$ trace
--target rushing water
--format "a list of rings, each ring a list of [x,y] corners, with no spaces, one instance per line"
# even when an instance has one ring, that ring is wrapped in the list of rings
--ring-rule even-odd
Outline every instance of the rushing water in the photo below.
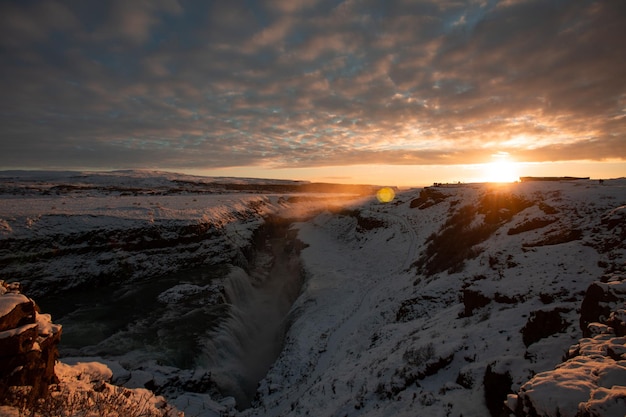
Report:
[[[151,362],[183,369],[201,368],[210,370],[212,379],[224,395],[235,397],[239,409],[248,407],[256,392],[256,387],[280,352],[285,330],[285,318],[301,287],[300,269],[296,255],[285,250],[285,238],[268,239],[265,249],[261,251],[249,274],[239,268],[222,266],[182,272],[130,284],[75,290],[39,301],[42,311],[52,313],[54,321],[63,325],[63,334],[60,348],[61,356],[99,356],[116,359],[123,359],[124,363],[139,367]]]
[[[302,283],[299,264],[294,256],[286,252],[284,239],[272,239],[270,249],[274,256],[272,265],[257,285],[253,285],[248,276],[242,271],[231,275],[226,288],[227,297],[233,303],[229,316],[204,342],[201,356],[198,363],[212,370],[212,376],[225,394],[235,396],[239,409],[246,408],[254,398],[257,384],[265,375],[281,351],[286,327],[286,318],[293,302],[299,294]]]

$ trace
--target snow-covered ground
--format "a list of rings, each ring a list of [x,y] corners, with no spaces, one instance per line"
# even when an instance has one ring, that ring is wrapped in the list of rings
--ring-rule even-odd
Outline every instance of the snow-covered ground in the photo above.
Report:
[[[160,247],[155,258],[149,251],[117,246],[98,252],[99,259],[121,250],[134,268],[167,272],[181,266],[175,260],[181,245],[198,245],[175,232],[191,221],[221,226],[213,241],[229,252],[223,260],[234,261],[236,252],[246,247],[267,214],[295,217],[287,210],[299,208],[309,215],[331,201],[335,207],[308,220],[303,216],[291,227],[305,247],[299,255],[305,284],[286,317],[288,327],[282,351],[258,386],[257,398],[247,410],[237,411],[234,402],[212,391],[171,394],[168,400],[191,416],[239,415],[244,416],[486,416],[498,412],[505,400],[514,409],[518,398],[525,399],[541,388],[537,402],[545,416],[576,416],[579,400],[564,389],[577,383],[559,384],[562,374],[589,376],[595,356],[585,355],[584,366],[562,364],[563,373],[547,374],[566,358],[572,345],[599,346],[583,336],[580,326],[581,305],[588,287],[595,281],[621,282],[626,279],[626,180],[534,182],[503,185],[477,184],[400,191],[391,203],[381,203],[372,196],[362,201],[334,196],[291,199],[290,194],[266,193],[207,194],[182,191],[154,194],[121,195],[119,190],[66,191],[53,195],[5,193],[0,201],[0,235],[5,243],[17,235],[27,243],[62,231],[107,230],[113,221],[116,227],[154,232],[151,223],[175,235],[175,253],[169,254]],[[625,415],[624,355],[601,367],[611,375],[592,395],[589,401],[602,416]],[[52,267],[51,279],[66,279],[61,263],[38,264],[39,280]],[[184,285],[161,296],[171,302],[199,289]],[[154,372],[123,377],[139,386],[147,381],[154,385]],[[0,265],[5,280],[22,267]],[[68,247],[68,251],[91,246],[89,239]],[[610,346],[624,344],[619,337],[604,336]],[[79,261],[71,272],[87,270]],[[112,363],[113,374],[126,372]],[[201,249],[202,255],[212,260],[210,251]]]
[[[334,206],[343,204],[339,196],[353,202],[355,195],[298,193],[299,182],[287,181],[197,177],[159,172],[119,171],[109,173],[0,171],[0,267],[7,278],[21,281],[31,296],[62,291],[91,282],[125,281],[129,279],[140,279],[199,266],[236,262],[245,263],[245,252],[251,244],[254,232],[268,215],[296,217],[306,216],[327,205]],[[288,194],[272,192],[287,188]],[[289,203],[297,197],[297,204]]]
[[[614,180],[600,185],[593,181],[572,182],[522,183],[503,186],[480,184],[451,188],[430,188],[430,193],[413,190],[401,193],[392,204],[373,202],[363,205],[358,211],[341,215],[325,214],[298,226],[300,239],[309,245],[301,254],[307,279],[302,294],[293,306],[290,329],[282,354],[260,385],[258,406],[243,414],[250,416],[312,415],[319,416],[487,416],[489,402],[499,405],[508,392],[517,392],[534,374],[553,369],[582,335],[579,325],[580,306],[587,287],[607,273],[625,279],[626,180]],[[577,409],[565,411],[556,394],[561,387],[555,377],[541,387],[553,408],[543,411],[548,415],[575,415]],[[556,328],[532,325],[546,317],[558,317]],[[617,404],[622,416],[626,406],[623,390]],[[495,379],[503,392],[499,396],[489,379]],[[623,372],[616,384],[626,386]]]

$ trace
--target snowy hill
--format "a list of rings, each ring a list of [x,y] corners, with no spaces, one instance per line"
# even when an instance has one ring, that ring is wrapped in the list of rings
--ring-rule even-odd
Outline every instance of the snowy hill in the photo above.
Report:
[[[308,246],[301,254],[307,278],[303,292],[292,309],[291,326],[281,355],[259,387],[259,406],[244,415],[272,416],[291,415],[342,416],[480,416],[499,415],[502,402],[537,373],[553,369],[583,335],[579,324],[581,304],[588,286],[597,279],[625,280],[626,181],[614,180],[601,185],[591,181],[512,184],[508,186],[472,185],[455,188],[436,187],[402,193],[392,204],[373,203],[340,215],[322,215],[310,222],[299,225],[299,236]],[[552,407],[544,415],[576,415],[578,402],[573,402],[574,410],[563,409],[573,401],[558,402],[549,384],[542,386]],[[626,405],[623,389],[617,401],[623,416]],[[623,356],[614,366],[625,370]],[[617,385],[626,386],[624,373]]]
[[[143,174],[141,187],[133,179],[101,178],[96,174],[77,189],[74,182],[48,178],[26,181],[6,174],[0,202],[0,279],[20,281],[43,294],[100,279],[121,282],[197,266],[228,262],[235,265],[222,286],[235,311],[220,329],[207,335],[203,360],[190,358],[196,368],[178,370],[145,362],[141,368],[123,369],[135,356],[101,359],[114,369],[113,379],[132,388],[151,387],[189,416],[239,415],[244,416],[499,416],[505,402],[516,415],[620,417],[626,413],[626,345],[623,332],[626,268],[626,180],[605,180],[603,184],[587,180],[441,186],[403,191],[389,204],[361,195],[319,194],[295,184],[254,184],[254,189],[206,187],[208,180],[173,177],[166,173]],[[230,369],[258,368],[256,353],[246,358],[241,355],[266,349],[260,341],[284,335],[277,357],[260,383],[254,399],[230,385],[246,378]],[[209,284],[182,282],[158,293],[159,300],[179,309],[181,299],[197,297]],[[304,272],[302,289],[290,306],[268,296],[284,292],[282,280],[295,265]],[[253,308],[281,303],[281,314],[266,316]],[[264,322],[279,322],[270,337],[255,334]],[[235,357],[242,361],[238,368],[220,368]],[[267,219],[284,218],[278,226]],[[237,351],[237,355],[223,356],[227,350]]]

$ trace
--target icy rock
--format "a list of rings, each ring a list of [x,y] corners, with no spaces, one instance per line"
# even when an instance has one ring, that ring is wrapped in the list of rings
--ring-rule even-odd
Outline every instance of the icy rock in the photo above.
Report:
[[[605,356],[595,355],[591,356],[577,356],[560,365],[556,369],[538,374],[522,386],[517,394],[517,402],[514,396],[509,396],[506,405],[518,416],[538,415],[549,417],[568,417],[583,416],[610,417],[625,414],[614,414],[612,410],[615,406],[619,409],[624,410],[626,406],[626,388],[615,384],[623,382],[626,375],[626,368],[623,361],[619,362]],[[605,399],[600,403],[600,398]]]
[[[220,286],[215,284],[211,284],[203,286],[194,285],[185,283],[186,284],[179,284],[162,292],[157,298],[160,303],[167,304],[173,304],[183,302],[187,299],[201,294],[205,296],[205,302],[211,304],[215,304],[221,301],[222,295],[222,290]]]
[[[609,230],[611,230],[618,226],[622,226],[623,227],[626,222],[626,206],[621,206],[612,210],[608,213],[602,217],[602,224],[605,224]]]
[[[588,331],[591,336],[597,336],[595,335],[614,333],[614,329],[611,327],[601,323],[590,323],[588,326]]]
[[[131,372],[131,376],[129,380],[124,383],[125,387],[130,388],[145,388],[154,385],[154,375],[149,372],[141,370],[136,370]]]
[[[579,405],[579,417],[612,416],[621,416],[626,415],[626,387],[615,386],[610,389],[603,388],[599,388],[593,391],[590,400]]]

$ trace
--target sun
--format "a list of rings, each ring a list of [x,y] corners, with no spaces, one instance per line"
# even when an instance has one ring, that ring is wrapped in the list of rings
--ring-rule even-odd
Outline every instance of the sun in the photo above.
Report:
[[[515,162],[508,160],[508,158],[500,158],[497,160],[483,165],[483,174],[482,172],[483,181],[488,182],[504,183],[507,182],[516,182],[519,178],[519,174],[517,170],[517,166]]]

